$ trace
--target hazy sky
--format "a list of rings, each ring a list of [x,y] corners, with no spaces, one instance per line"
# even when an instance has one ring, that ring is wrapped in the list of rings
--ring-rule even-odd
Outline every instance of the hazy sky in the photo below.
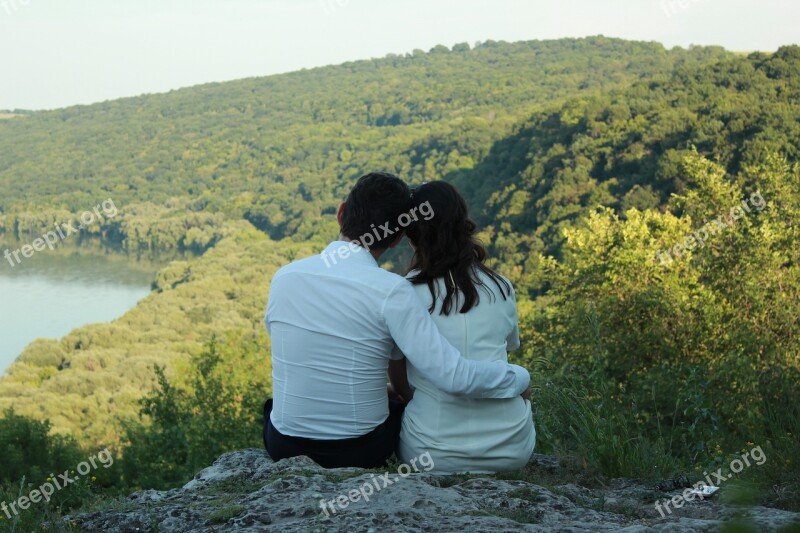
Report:
[[[0,108],[41,109],[88,103],[211,82],[271,74],[412,50],[489,39],[509,41],[595,35],[659,41],[666,45],[719,44],[734,50],[774,50],[782,44],[800,44],[800,2],[796,0],[301,0],[0,0]]]

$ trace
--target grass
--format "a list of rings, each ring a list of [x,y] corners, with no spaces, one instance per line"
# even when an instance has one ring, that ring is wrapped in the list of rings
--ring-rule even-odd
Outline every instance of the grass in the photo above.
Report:
[[[528,487],[522,487],[524,488],[516,489],[511,491],[507,494],[509,497],[521,499],[530,502],[540,502],[544,500],[543,496],[537,492]]]
[[[497,479],[513,481],[522,481],[545,487],[552,491],[556,491],[558,486],[570,482],[588,488],[597,488],[602,487],[608,478],[586,463],[573,456],[564,456],[559,459],[559,467],[555,470],[545,465],[537,463],[535,459],[519,471],[502,472],[495,475]]]
[[[342,473],[327,471],[323,473],[323,477],[328,481],[334,483],[338,483],[350,479],[364,475],[369,473],[373,471],[342,472]],[[374,471],[377,473],[379,471]],[[317,471],[317,475],[319,474]]]
[[[609,505],[607,510],[613,513],[620,515],[625,516],[632,519],[644,519],[652,517],[642,509],[627,505]]]
[[[89,513],[101,511],[106,511],[123,513],[133,511],[139,508],[139,504],[124,496],[119,497],[99,498],[92,502],[88,502],[81,507],[80,512],[83,513]]]
[[[486,477],[484,476],[466,474],[453,474],[453,475],[437,477],[427,481],[433,486],[444,488],[448,488],[465,482],[466,481],[479,477]]]
[[[796,444],[800,429],[800,421],[792,408],[777,412],[767,412],[764,422],[764,435],[751,437],[737,453],[730,442],[736,442],[733,436],[716,435],[715,440],[719,443],[714,450],[707,442],[691,459],[673,451],[675,428],[659,426],[657,434],[645,433],[633,418],[633,413],[609,400],[610,396],[600,383],[594,394],[589,394],[584,387],[573,386],[567,381],[559,387],[542,388],[538,401],[541,408],[541,417],[537,416],[540,449],[543,441],[550,452],[560,456],[561,465],[566,469],[554,473],[533,463],[521,471],[502,474],[497,477],[531,482],[550,488],[563,483],[564,477],[571,477],[573,483],[589,488],[604,484],[604,480],[618,477],[633,478],[645,485],[685,474],[693,484],[704,479],[703,472],[712,472],[720,467],[727,471],[732,460],[738,459],[758,443],[767,459],[764,464],[749,466],[726,484],[720,501],[733,505],[764,505],[790,511],[800,511],[800,480],[798,476],[800,449]]]
[[[246,512],[245,506],[235,505],[228,507],[222,508],[214,512],[209,518],[209,522],[213,524],[223,524],[236,517],[240,516]]]
[[[484,507],[479,512],[469,513],[476,516],[493,516],[508,519],[521,524],[536,524],[540,523],[545,511],[534,509],[527,509],[523,508],[511,509],[500,509]]]
[[[596,395],[590,396],[583,387],[568,382],[562,387],[543,387],[539,402],[546,425],[556,429],[557,434],[551,435],[557,454],[578,457],[587,470],[592,469],[607,477],[619,477],[640,478],[653,481],[666,478],[682,468],[681,460],[673,456],[670,449],[669,428],[657,435],[644,435],[629,413],[620,412],[619,407],[611,398],[611,394],[603,384],[599,385]]]
[[[200,493],[209,496],[237,496],[246,495],[256,491],[267,485],[272,481],[268,480],[264,482],[250,482],[240,477],[231,477],[220,482],[211,484],[201,489]],[[277,479],[285,476],[276,476]]]

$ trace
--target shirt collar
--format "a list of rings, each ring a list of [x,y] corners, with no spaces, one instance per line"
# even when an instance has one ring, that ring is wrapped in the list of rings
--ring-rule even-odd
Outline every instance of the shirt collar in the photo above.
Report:
[[[337,240],[330,243],[323,253],[334,256],[339,260],[357,261],[377,267],[379,267],[378,263],[369,251],[358,244],[354,242],[350,242]]]

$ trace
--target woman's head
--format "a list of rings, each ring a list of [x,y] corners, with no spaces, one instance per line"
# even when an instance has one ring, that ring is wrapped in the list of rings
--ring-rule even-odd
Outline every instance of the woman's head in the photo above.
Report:
[[[434,312],[438,294],[437,278],[444,278],[445,291],[441,313],[448,316],[456,304],[458,291],[465,298],[459,312],[465,313],[479,303],[478,287],[486,287],[477,272],[486,272],[498,288],[505,299],[512,289],[505,280],[483,264],[486,258],[486,251],[474,235],[478,226],[470,219],[466,202],[456,188],[446,182],[434,182],[423,185],[412,191],[412,205],[426,205],[432,216],[418,219],[406,229],[406,233],[415,250],[410,269],[416,272],[410,280],[415,284],[427,284],[431,291],[434,302],[429,311]]]

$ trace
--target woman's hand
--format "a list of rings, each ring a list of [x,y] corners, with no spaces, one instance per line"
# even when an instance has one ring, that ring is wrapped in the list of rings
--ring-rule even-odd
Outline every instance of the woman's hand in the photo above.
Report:
[[[531,397],[531,389],[529,385],[528,387],[521,395],[523,399],[530,401]]]
[[[413,399],[414,392],[409,383],[407,377],[407,372],[406,359],[389,362],[389,376],[390,382],[387,387],[388,394],[390,399],[407,404]]]
[[[410,402],[413,398],[413,391],[410,387],[406,390],[402,392],[397,391],[391,383],[387,385],[387,390],[389,399],[398,402],[406,404]]]

